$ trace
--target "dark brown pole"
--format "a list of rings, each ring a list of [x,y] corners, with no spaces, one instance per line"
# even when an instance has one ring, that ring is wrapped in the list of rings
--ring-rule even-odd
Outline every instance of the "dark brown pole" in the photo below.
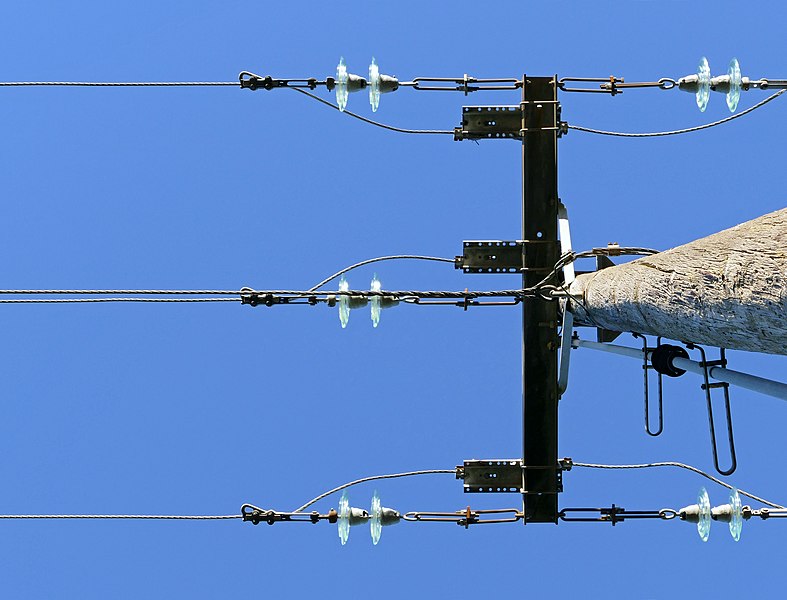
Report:
[[[535,298],[523,300],[523,446],[525,522],[557,522],[559,485],[558,458],[557,326],[558,314],[557,303]],[[522,236],[525,241],[523,287],[528,288],[539,282],[557,261],[559,255],[557,239],[557,214],[558,204],[557,181],[557,139],[558,111],[556,77],[528,77],[523,77],[522,112],[523,146],[522,155],[523,205],[522,216]]]

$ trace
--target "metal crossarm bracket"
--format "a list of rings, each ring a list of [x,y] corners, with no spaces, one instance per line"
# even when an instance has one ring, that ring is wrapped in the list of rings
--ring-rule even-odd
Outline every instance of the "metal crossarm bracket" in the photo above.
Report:
[[[498,460],[466,460],[463,467],[464,493],[502,493],[507,492],[524,493],[523,466],[523,461],[516,459],[502,459]]]
[[[462,269],[464,273],[503,273],[546,272],[551,271],[549,267],[536,268],[532,267],[526,267],[526,254],[540,254],[545,245],[557,246],[555,242],[543,240],[523,240],[515,241],[493,240],[471,240],[463,242],[463,255],[456,257],[455,268]]]

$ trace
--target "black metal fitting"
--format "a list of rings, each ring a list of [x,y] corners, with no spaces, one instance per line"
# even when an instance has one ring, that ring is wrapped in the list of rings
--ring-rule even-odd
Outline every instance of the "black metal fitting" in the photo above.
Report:
[[[672,362],[674,358],[689,358],[688,352],[683,347],[667,344],[661,344],[652,350],[651,357],[651,363],[656,371],[661,374],[671,377],[679,377],[687,371],[674,366]]]
[[[263,304],[269,307],[278,304],[289,304],[289,298],[276,296],[272,294],[261,294],[252,292],[247,294],[243,293],[241,296],[241,304],[247,304],[253,307]]]
[[[271,525],[277,522],[309,522],[315,524],[322,520],[326,520],[330,523],[336,523],[338,519],[338,513],[332,508],[328,514],[323,515],[316,511],[309,513],[303,513],[299,512],[289,513],[263,509],[250,504],[244,504],[241,508],[241,516],[243,521],[250,522],[255,525],[265,522]]]
[[[272,89],[273,85],[273,81],[270,76],[262,77],[246,71],[244,71],[239,74],[239,80],[241,88],[249,89],[253,91],[260,88],[268,89]]]
[[[247,295],[241,294],[241,304],[247,304],[253,307],[257,306],[258,302],[258,297],[254,295]]]
[[[277,88],[307,88],[314,91],[318,85],[325,85],[329,91],[334,89],[335,85],[335,78],[329,77],[324,81],[320,81],[316,78],[296,79],[276,79],[269,76],[260,76],[247,71],[242,71],[239,75],[239,80],[241,88],[249,89],[253,91],[259,89],[271,90]]]
[[[246,522],[250,522],[254,525],[257,525],[265,519],[271,525],[274,521],[265,518],[270,514],[276,514],[271,511],[265,511],[255,506],[248,504],[244,504],[241,508],[242,521]]]
[[[621,507],[618,507],[613,503],[610,509],[602,509],[602,520],[608,520],[614,527],[618,522],[622,522],[624,519],[621,515],[625,513],[625,509]]]
[[[570,471],[573,466],[573,462],[572,458],[568,457],[563,458],[558,460],[559,469],[562,471]]]

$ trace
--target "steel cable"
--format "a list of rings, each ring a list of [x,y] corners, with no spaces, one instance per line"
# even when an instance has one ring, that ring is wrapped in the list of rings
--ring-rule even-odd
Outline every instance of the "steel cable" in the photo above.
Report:
[[[423,470],[373,476],[363,478],[352,481],[332,489],[319,495],[293,511],[295,514],[303,511],[317,502],[339,491],[365,482],[384,479],[388,479],[429,474],[456,474],[456,469],[437,469],[435,470]]]
[[[145,298],[123,297],[113,297],[111,298],[60,298],[32,299],[28,298],[10,299],[4,298],[0,299],[0,304],[59,304],[82,303],[103,303],[126,302],[153,303],[189,303],[212,302],[241,302],[241,298]]]
[[[337,105],[323,99],[316,95],[299,88],[287,88],[305,95],[323,104],[369,124],[385,129],[396,132],[415,134],[441,134],[454,135],[454,130],[421,130],[405,129],[381,123],[367,118],[347,110],[341,111]]]
[[[155,82],[79,82],[65,81],[61,82],[45,81],[41,81],[35,82],[30,81],[26,82],[0,82],[0,87],[52,86],[69,87],[207,87],[230,86],[240,87],[239,81],[229,82]]]
[[[787,91],[787,89],[783,89],[742,112],[720,120],[708,124],[677,130],[661,132],[635,133],[619,132],[601,130],[589,128],[581,126],[568,124],[568,129],[603,135],[621,137],[654,137],[675,135],[703,130],[726,123],[750,113],[770,102]]]
[[[733,486],[693,466],[682,463],[669,461],[665,462],[660,462],[636,464],[625,464],[617,465],[586,463],[576,462],[572,461],[572,466],[588,468],[605,469],[634,469],[660,467],[675,467],[685,469],[700,475],[728,489],[733,489]],[[764,499],[740,489],[738,489],[739,494],[776,509],[784,509],[785,507]]]
[[[32,299],[0,298],[0,303],[95,302],[199,302],[240,301],[242,296],[284,296],[296,298],[309,298],[317,295],[383,297],[402,297],[446,299],[456,299],[490,297],[530,297],[535,295],[536,291],[528,289],[453,291],[427,290],[383,290],[379,291],[365,290],[356,290],[321,292],[310,290],[257,290],[249,288],[231,293],[240,296],[236,298],[134,298],[128,297],[85,299],[56,298]],[[106,294],[120,293],[146,295],[154,292],[141,290],[137,291],[131,290],[120,291],[104,290],[32,290],[24,291],[0,290],[0,294],[49,294],[53,295]],[[167,295],[167,291],[159,291],[154,294]]]
[[[406,259],[410,259],[442,262],[455,263],[455,259],[417,255],[389,255],[365,260],[349,266],[331,275],[309,289],[309,291],[315,291],[336,278],[356,268],[367,265],[372,263],[390,260]]]
[[[218,520],[243,519],[242,515],[92,515],[88,514],[80,515],[69,514],[59,515],[40,514],[24,515],[14,515],[7,514],[0,515],[0,519],[132,519],[155,520]]]
[[[307,290],[255,290],[251,288],[243,288],[239,290],[214,290],[108,289],[89,290],[85,289],[0,289],[0,304],[56,303],[159,302],[241,302],[244,296],[284,296],[304,298],[328,294],[335,295],[403,297],[431,299],[468,299],[484,297],[550,297],[541,292],[555,294],[548,282],[566,265],[578,259],[612,253],[607,248],[598,248],[593,250],[562,255],[549,274],[532,288],[510,290],[474,291],[420,291],[416,290],[392,291],[349,290],[345,291],[317,291],[323,286],[341,275],[359,267],[381,261],[407,259],[454,263],[454,259],[421,255],[393,255],[371,258],[346,267],[324,279]],[[88,298],[5,298],[2,296],[23,296],[27,295],[76,296],[110,295],[145,296],[210,296],[205,298],[152,298],[130,297]],[[658,253],[652,249],[636,247],[620,247],[614,249],[615,254],[624,255]],[[214,296],[234,296],[224,298]]]
[[[0,295],[110,295],[114,294],[121,295],[125,294],[132,295],[241,295],[245,290],[160,290],[142,289],[138,290],[124,289],[116,289],[112,290],[102,289],[91,290],[81,289],[50,289],[26,290],[0,289]]]

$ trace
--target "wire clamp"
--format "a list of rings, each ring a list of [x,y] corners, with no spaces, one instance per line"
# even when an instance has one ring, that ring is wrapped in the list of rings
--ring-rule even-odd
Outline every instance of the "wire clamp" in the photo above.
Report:
[[[315,524],[324,519],[330,523],[336,523],[338,519],[338,514],[336,510],[332,509],[326,514],[321,514],[317,511],[313,511],[309,513],[296,512],[290,513],[263,509],[250,504],[244,504],[241,508],[242,521],[250,522],[254,525],[264,522],[270,525],[279,522],[308,522]]]
[[[241,294],[241,303],[255,307],[261,304],[270,307],[277,304],[289,304],[290,298],[279,296],[269,293],[260,293],[244,287]]]
[[[325,86],[329,91],[334,89],[336,80],[332,77],[327,77],[323,82],[315,78],[297,79],[277,79],[270,76],[262,76],[246,71],[242,71],[239,75],[239,79],[240,87],[254,91],[258,89],[272,90],[278,88],[307,88],[311,90],[315,90],[317,86]]]

